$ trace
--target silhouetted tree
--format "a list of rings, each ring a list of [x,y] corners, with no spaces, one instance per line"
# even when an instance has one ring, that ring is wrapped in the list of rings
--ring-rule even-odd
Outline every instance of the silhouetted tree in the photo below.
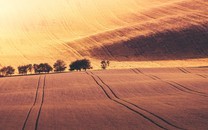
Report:
[[[70,69],[68,70],[72,71],[76,70],[80,70],[80,67],[78,65],[78,60],[73,62],[69,65],[69,67]]]
[[[65,71],[66,67],[67,69],[65,62],[62,60],[58,60],[54,63],[53,68],[54,66],[54,71],[56,72],[60,72]]]
[[[38,65],[40,72],[48,73],[52,71],[54,69],[47,63],[41,63],[40,65],[39,63],[39,67]]]
[[[86,59],[81,59],[83,60],[77,60],[73,62],[69,65],[70,69],[70,71],[75,71],[73,70],[81,71],[83,68],[86,72],[87,69],[91,69],[92,67],[91,68],[91,64],[90,60]]]
[[[108,60],[106,61],[108,66],[110,66],[110,61]]]
[[[92,67],[91,68],[91,64],[90,60],[86,59],[82,59],[84,60],[81,60],[81,69],[84,69],[86,72],[87,69],[91,69]]]
[[[42,72],[40,71],[38,66],[40,66],[38,64],[34,64],[33,67],[35,74]]]
[[[15,70],[12,66],[6,66],[8,67],[4,67],[1,69],[0,70],[1,75],[6,76],[12,76],[10,75],[14,74]]]
[[[31,74],[32,73],[33,68],[32,64],[28,64],[28,65],[19,66],[18,69],[19,74],[22,74],[23,75],[28,73],[28,70]]]
[[[42,73],[46,71],[46,68],[44,64],[42,63],[41,63],[38,65],[39,73]]]
[[[101,61],[101,68],[104,69],[106,69],[109,65],[110,67],[110,61],[106,60],[102,60],[104,61]]]
[[[6,75],[10,75],[14,74],[15,70],[12,66],[7,66],[7,70]]]
[[[18,66],[18,73],[24,75],[22,74],[27,74],[28,68],[27,70],[27,66]]]
[[[6,67],[4,67],[0,69],[0,72],[2,76],[5,76],[6,74]]]
[[[48,73],[50,72],[53,71],[52,65],[51,67],[48,63],[45,63],[45,69],[46,67],[45,72]]]
[[[28,67],[28,71],[31,73],[32,73],[33,67],[33,65],[32,64],[28,64],[27,67]]]
[[[33,70],[34,68],[35,73],[48,73],[52,71],[54,69],[47,63],[42,63],[38,64],[34,64],[33,66]]]

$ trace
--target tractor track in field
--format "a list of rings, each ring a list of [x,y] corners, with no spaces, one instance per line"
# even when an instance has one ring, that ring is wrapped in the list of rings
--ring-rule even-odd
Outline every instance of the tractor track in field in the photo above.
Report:
[[[189,71],[183,68],[178,68],[178,70],[179,70],[184,73],[186,74],[191,72],[189,72]]]
[[[187,93],[200,96],[207,97],[208,97],[205,93],[196,91],[188,88],[178,83],[172,81],[168,82],[169,81],[163,81],[165,82],[171,86],[185,93]]]
[[[41,113],[43,107],[45,92],[46,78],[46,74],[44,77],[43,89],[42,92],[42,96],[41,103],[38,113],[37,120],[36,118],[35,130],[39,129],[38,128],[39,121]]]
[[[207,76],[199,74],[195,74],[203,78],[207,78]]]
[[[29,119],[32,112],[34,108],[38,103],[38,97],[40,89],[41,83],[40,85],[41,81],[41,76],[39,76],[37,87],[34,101],[30,109],[29,110],[23,125],[22,130],[25,130]],[[37,118],[36,119],[36,123],[34,124],[35,126],[35,130],[39,129],[38,128],[38,125],[41,112],[44,101],[44,96],[45,88],[44,90],[45,86],[46,76],[45,74],[43,81],[43,84],[41,102],[38,112]]]
[[[142,70],[136,69],[131,69],[134,73],[138,74],[142,74],[146,76],[147,77],[152,78],[150,79],[157,80],[161,78],[155,76],[146,74],[141,71]]]
[[[131,111],[139,115],[153,124],[162,129],[167,130],[170,128],[166,128],[166,126],[176,129],[184,130],[184,128],[179,127],[173,124],[161,117],[139,106],[123,99],[119,98],[111,88],[111,87],[104,82],[99,76],[94,74],[95,73],[90,72],[86,72],[89,76],[93,78],[93,79],[96,83],[103,91],[108,98],[116,103],[121,105]],[[161,123],[158,123],[159,122]]]
[[[24,130],[28,121],[30,114],[36,103],[38,95],[38,91],[40,87],[40,84],[41,76],[39,76],[37,87],[36,91],[35,98],[34,102],[29,111],[26,118],[22,128],[22,130]]]
[[[206,80],[207,76],[200,74],[194,74],[184,68],[179,68],[177,69],[186,74],[190,74],[198,76],[202,78],[205,78]]]
[[[178,85],[179,86],[180,86],[185,89],[189,91],[190,91],[201,94],[207,94],[199,91],[198,91],[190,89],[176,82],[172,81],[171,82]],[[204,96],[208,97],[205,95],[204,95]]]
[[[145,74],[145,73],[138,69],[132,69],[134,73],[135,72],[136,74],[140,74],[139,73],[144,75],[154,80],[159,80],[165,83],[178,90],[182,92],[196,95],[206,97],[208,97],[208,95],[205,93],[191,89],[184,86],[176,82],[172,81],[167,81],[160,78],[154,75],[149,74]],[[179,69],[185,73],[190,73],[190,72],[184,69]]]

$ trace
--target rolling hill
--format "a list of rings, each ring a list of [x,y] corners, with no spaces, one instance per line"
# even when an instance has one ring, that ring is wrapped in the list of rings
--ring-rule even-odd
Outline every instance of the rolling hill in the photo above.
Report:
[[[33,2],[24,0],[16,2],[9,0],[6,2],[0,2],[0,17],[0,65],[11,65],[16,66],[29,63],[49,62],[51,64],[57,59],[62,59],[68,62],[76,59],[85,58],[90,58],[95,67],[99,67],[99,61],[102,59],[108,59],[112,61],[113,68],[117,68],[136,67],[140,66],[145,67],[152,66],[156,67],[165,66],[206,66],[208,62],[208,43],[208,2],[204,0],[172,0],[168,1],[162,0],[149,0],[145,1],[133,0],[128,1],[124,0],[107,1],[79,0],[70,1],[68,0],[60,0],[58,4],[55,0],[47,0],[43,2],[39,0]],[[119,64],[123,60],[123,66]]]
[[[87,129],[115,130],[119,129],[146,130],[208,130],[208,116],[208,23],[208,0],[58,0],[0,0],[0,70],[2,66],[9,65],[16,67],[24,64],[46,62],[52,65],[57,59],[61,59],[69,63],[74,60],[84,58],[89,58],[92,62],[94,69],[100,68],[100,61],[104,59],[110,60],[110,70],[91,70],[77,72],[44,73],[24,75],[14,75],[0,78],[0,130],[11,130],[15,129],[30,130],[68,130]]]

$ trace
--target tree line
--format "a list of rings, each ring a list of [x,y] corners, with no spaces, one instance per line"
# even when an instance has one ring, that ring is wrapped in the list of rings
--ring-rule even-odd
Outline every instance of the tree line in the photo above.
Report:
[[[47,63],[34,64],[30,64],[19,66],[17,67],[18,73],[18,74],[23,75],[27,75],[28,73],[32,74],[34,72],[36,74],[45,73],[49,73],[53,71],[56,72],[62,72],[66,70],[67,69],[66,64],[63,60],[57,60],[52,66]],[[93,67],[91,65],[91,61],[87,59],[83,59],[81,60],[77,60],[72,62],[69,66],[69,70],[72,71],[80,71],[89,69],[93,69]],[[10,76],[14,74],[15,73],[15,69],[11,66],[5,66],[0,69],[0,77]],[[107,60],[103,60],[102,62],[101,60],[101,67],[102,69],[106,69],[110,64],[111,63]]]

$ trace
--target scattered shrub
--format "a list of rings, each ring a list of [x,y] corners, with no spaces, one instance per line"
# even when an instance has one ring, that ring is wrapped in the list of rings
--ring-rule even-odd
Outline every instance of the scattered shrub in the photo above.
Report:
[[[106,68],[110,66],[110,61],[106,60],[102,60],[104,61],[101,61],[101,68],[104,69],[108,69]]]

